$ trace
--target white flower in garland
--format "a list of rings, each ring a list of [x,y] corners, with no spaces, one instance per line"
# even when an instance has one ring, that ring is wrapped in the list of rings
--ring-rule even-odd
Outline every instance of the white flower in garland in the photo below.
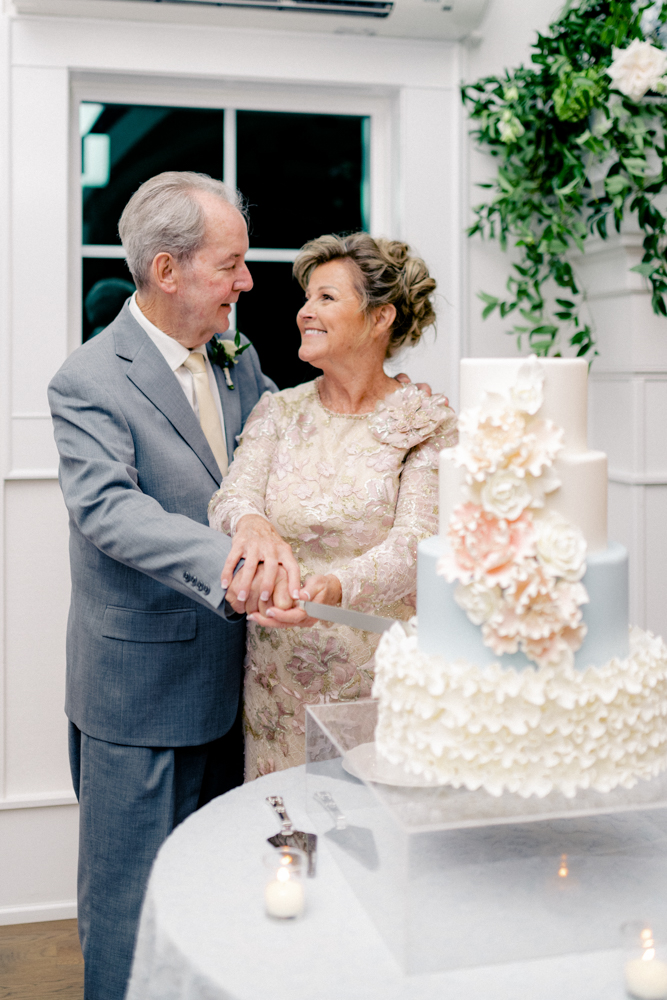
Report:
[[[615,87],[621,92],[635,101],[639,101],[649,90],[655,89],[657,83],[667,71],[667,53],[645,40],[634,39],[626,49],[613,48],[613,61],[607,72],[614,82]]]
[[[502,141],[508,143],[512,143],[525,134],[525,129],[521,122],[510,109],[505,109],[502,113],[501,117],[498,123],[498,128]]]

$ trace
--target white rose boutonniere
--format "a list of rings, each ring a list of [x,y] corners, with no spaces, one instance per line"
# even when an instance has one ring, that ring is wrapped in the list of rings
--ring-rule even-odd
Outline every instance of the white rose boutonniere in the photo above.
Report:
[[[240,334],[237,330],[234,340],[222,339],[219,335],[215,335],[209,345],[210,351],[211,363],[219,365],[223,369],[226,382],[229,388],[233,390],[235,388],[230,373],[230,367],[237,364],[240,356],[250,345],[251,343],[241,344]]]

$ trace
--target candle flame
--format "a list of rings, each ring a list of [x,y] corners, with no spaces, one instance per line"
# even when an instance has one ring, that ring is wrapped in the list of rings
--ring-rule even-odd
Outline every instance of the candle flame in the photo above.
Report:
[[[655,948],[648,948],[644,953],[641,960],[648,961],[655,959]]]
[[[288,865],[292,863],[293,859],[291,855],[286,854],[281,856],[281,860],[280,861],[281,865]]]
[[[558,877],[564,878],[568,876],[569,870],[567,864],[567,855],[563,854],[561,857],[561,861],[560,866],[558,870]]]
[[[641,936],[642,940],[649,939],[653,937],[651,929],[647,928],[646,928],[641,931],[640,938]]]

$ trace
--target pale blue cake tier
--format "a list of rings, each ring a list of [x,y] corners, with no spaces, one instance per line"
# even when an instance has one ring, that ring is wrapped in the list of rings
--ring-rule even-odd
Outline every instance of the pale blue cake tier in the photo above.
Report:
[[[419,646],[424,653],[441,656],[450,662],[461,658],[479,665],[496,662],[519,669],[535,665],[522,653],[498,656],[482,642],[482,628],[471,623],[466,614],[456,603],[453,597],[457,584],[448,582],[436,572],[437,562],[443,550],[443,542],[439,535],[420,542],[418,557],[418,588],[417,607]],[[583,619],[588,629],[583,645],[575,655],[575,666],[579,669],[602,665],[614,657],[625,658],[629,650],[629,599],[627,550],[619,543],[610,543],[607,550],[588,556],[586,573],[582,581],[587,590],[590,602],[582,607]]]

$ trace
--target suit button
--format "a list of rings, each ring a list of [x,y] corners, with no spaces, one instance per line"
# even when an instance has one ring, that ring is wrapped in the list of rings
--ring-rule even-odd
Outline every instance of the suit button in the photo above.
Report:
[[[197,580],[196,576],[192,576],[190,577],[190,581],[194,587],[195,586],[196,586],[198,581]]]
[[[207,584],[204,589],[205,594],[208,595],[210,594],[210,588]]]
[[[183,576],[186,582],[190,582],[191,577],[189,573],[186,571],[184,571]]]

